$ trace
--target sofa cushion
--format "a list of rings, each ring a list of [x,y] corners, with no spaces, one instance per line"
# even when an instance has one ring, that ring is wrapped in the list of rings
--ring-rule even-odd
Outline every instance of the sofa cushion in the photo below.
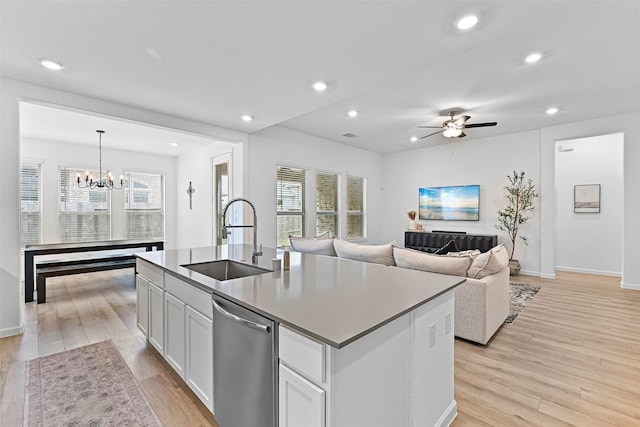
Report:
[[[472,262],[471,256],[458,256],[436,255],[414,250],[402,248],[393,248],[393,253],[396,265],[400,267],[445,274],[460,276],[466,276],[468,269]]]
[[[487,252],[476,256],[467,272],[467,276],[473,278],[477,278],[479,279],[491,275],[503,270],[508,265],[509,257],[506,248],[502,245],[498,245]]]
[[[450,240],[447,244],[435,251],[435,254],[440,255],[448,254],[450,252],[459,252],[459,249],[456,244],[454,240]]]
[[[395,265],[393,253],[393,248],[391,244],[375,245],[365,245],[346,241],[339,239],[333,239],[334,248],[338,257],[361,261],[389,265]]]
[[[335,252],[332,238],[327,239],[325,238],[321,239],[309,238],[300,238],[290,237],[290,243],[293,251],[319,255],[336,256],[336,252]]]

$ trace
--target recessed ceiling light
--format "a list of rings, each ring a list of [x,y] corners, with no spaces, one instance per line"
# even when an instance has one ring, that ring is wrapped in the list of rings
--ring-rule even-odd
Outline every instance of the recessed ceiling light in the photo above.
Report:
[[[410,139],[411,142],[415,142],[419,139],[415,136],[412,136]]]
[[[348,114],[348,116],[353,118],[357,116],[358,116],[358,111],[354,110],[350,110],[347,114]]]
[[[546,114],[551,115],[557,114],[556,113],[560,110],[556,107],[551,107],[546,110]]]
[[[531,64],[537,62],[542,58],[542,54],[537,52],[534,52],[530,54],[525,58],[525,62]]]
[[[39,61],[42,66],[50,70],[58,71],[63,69],[64,65],[55,61],[47,59],[40,59]]]
[[[326,90],[327,89],[327,85],[326,83],[321,81],[316,81],[312,86],[314,90],[318,92],[322,92]]]
[[[178,143],[174,142],[170,142],[170,144],[169,145],[173,147],[178,147],[179,145]]]
[[[478,17],[474,15],[469,15],[461,18],[456,22],[456,27],[461,30],[467,30],[473,28],[478,22]]]
[[[242,115],[241,118],[244,122],[251,122],[253,119],[254,118],[250,115]]]

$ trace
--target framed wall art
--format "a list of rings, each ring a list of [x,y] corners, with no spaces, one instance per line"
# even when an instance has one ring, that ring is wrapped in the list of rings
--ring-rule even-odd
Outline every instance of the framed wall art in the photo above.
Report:
[[[574,213],[600,213],[600,184],[591,184],[587,185],[574,185]]]

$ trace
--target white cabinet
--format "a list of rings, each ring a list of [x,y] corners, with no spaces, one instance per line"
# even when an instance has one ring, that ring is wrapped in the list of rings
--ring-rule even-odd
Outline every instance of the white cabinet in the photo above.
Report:
[[[164,356],[164,291],[161,287],[157,286],[153,283],[149,283],[149,316],[148,341],[154,346],[158,352]]]
[[[148,337],[149,311],[149,283],[146,279],[139,275],[136,275],[136,288],[137,310],[137,328],[143,333],[145,337]]]
[[[165,353],[165,359],[182,378],[185,379],[185,303],[165,291],[164,298],[164,321],[165,339],[164,343]]]
[[[186,375],[185,379],[188,385],[207,407],[213,411],[213,321],[189,306],[186,306]]]
[[[297,427],[301,426],[310,427],[325,427],[325,391],[311,382],[296,373],[282,364],[279,364],[279,427]]]

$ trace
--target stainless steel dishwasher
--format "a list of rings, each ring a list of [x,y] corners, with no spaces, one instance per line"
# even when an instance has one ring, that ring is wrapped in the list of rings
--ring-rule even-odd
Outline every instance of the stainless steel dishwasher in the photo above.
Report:
[[[277,414],[277,354],[275,322],[220,297],[213,296],[213,319],[214,349],[213,353],[214,391],[214,416],[220,427],[275,427]]]

